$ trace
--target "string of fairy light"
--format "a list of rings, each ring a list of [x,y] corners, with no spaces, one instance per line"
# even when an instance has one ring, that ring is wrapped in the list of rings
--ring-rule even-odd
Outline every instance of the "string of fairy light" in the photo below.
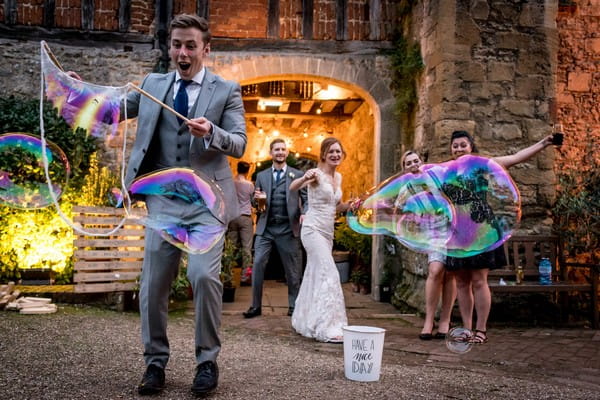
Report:
[[[312,134],[305,128],[300,135],[298,140],[283,134],[277,129],[270,130],[267,134],[263,128],[258,128],[259,141],[254,154],[254,162],[258,168],[262,165],[261,161],[269,158],[269,147],[272,140],[279,137],[285,141],[288,149],[296,158],[300,158],[304,154],[312,154],[313,150],[319,148],[321,141],[327,136],[324,133]],[[297,141],[307,141],[308,143],[305,147],[301,149],[297,147]]]

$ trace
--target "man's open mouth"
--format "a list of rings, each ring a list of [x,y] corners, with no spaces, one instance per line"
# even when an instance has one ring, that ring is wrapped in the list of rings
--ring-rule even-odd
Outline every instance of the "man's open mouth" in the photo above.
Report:
[[[191,66],[191,64],[187,63],[183,63],[182,62],[178,63],[178,64],[181,70],[185,71],[186,70],[190,68]]]

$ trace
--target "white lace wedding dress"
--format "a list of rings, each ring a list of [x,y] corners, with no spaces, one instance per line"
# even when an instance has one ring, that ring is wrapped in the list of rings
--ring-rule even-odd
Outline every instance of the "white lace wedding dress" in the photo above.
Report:
[[[336,172],[335,185],[328,176],[321,172],[319,176],[319,184],[308,186],[308,210],[304,218],[301,233],[302,242],[307,254],[307,264],[291,320],[293,328],[300,334],[306,337],[314,338],[319,341],[338,341],[343,335],[342,327],[347,325],[347,319],[343,294],[339,274],[332,256],[333,236],[336,204],[341,200],[341,175]]]

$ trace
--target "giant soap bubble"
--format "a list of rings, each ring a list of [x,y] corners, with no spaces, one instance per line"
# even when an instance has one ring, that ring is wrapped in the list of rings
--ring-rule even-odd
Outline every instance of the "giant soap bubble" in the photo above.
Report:
[[[25,209],[43,208],[53,203],[51,189],[54,197],[58,199],[66,186],[70,172],[70,167],[66,156],[60,148],[51,142],[46,142],[45,146],[40,138],[26,133],[7,133],[0,136],[0,201],[4,204],[14,208]],[[49,183],[45,175],[43,160],[44,153],[48,163]]]
[[[421,252],[438,252],[455,257],[467,257],[497,248],[508,239],[520,221],[520,195],[513,181],[505,169],[492,159],[478,156],[466,155],[458,159],[439,164],[426,164],[416,173],[399,174],[391,177],[366,194],[350,209],[347,220],[351,228],[359,233],[388,235],[393,237],[411,249]]]
[[[151,212],[147,217],[140,219],[143,224],[159,233],[163,239],[177,247],[191,254],[199,254],[207,252],[220,241],[226,231],[226,227],[223,222],[225,218],[225,205],[222,191],[213,181],[199,173],[187,168],[171,168],[154,172],[137,178],[132,184],[129,191],[133,197],[146,196],[156,196],[169,199],[172,203],[171,207],[160,212]],[[185,210],[202,210],[205,206],[210,212],[210,216],[195,216]]]

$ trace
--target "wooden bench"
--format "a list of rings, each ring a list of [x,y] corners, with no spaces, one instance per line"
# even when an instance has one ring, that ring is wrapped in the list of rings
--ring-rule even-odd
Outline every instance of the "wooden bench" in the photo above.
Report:
[[[137,281],[141,271],[144,250],[144,226],[135,219],[127,219],[124,225],[110,236],[91,236],[83,235],[75,231],[74,245],[76,249],[74,255],[74,292],[79,293],[92,293],[126,291],[135,290],[138,285]],[[96,207],[74,206],[73,211],[73,221],[81,226],[82,230],[91,233],[107,233],[120,224],[125,214],[125,210],[106,207]]]
[[[568,307],[568,295],[575,292],[589,293],[590,299],[591,319],[594,329],[599,329],[598,300],[598,281],[600,266],[595,265],[564,262],[562,244],[557,236],[549,235],[528,235],[524,236],[513,236],[503,245],[508,264],[502,269],[490,271],[488,281],[492,293],[508,293],[541,292],[554,294],[556,300],[564,307]],[[539,283],[538,265],[541,258],[548,258],[552,266],[552,285],[543,285]],[[589,268],[589,280],[574,280],[570,278],[569,271],[574,268]],[[516,270],[518,266],[522,266],[524,271],[524,278],[522,284],[516,284]],[[501,278],[505,281],[505,285],[500,284]]]

